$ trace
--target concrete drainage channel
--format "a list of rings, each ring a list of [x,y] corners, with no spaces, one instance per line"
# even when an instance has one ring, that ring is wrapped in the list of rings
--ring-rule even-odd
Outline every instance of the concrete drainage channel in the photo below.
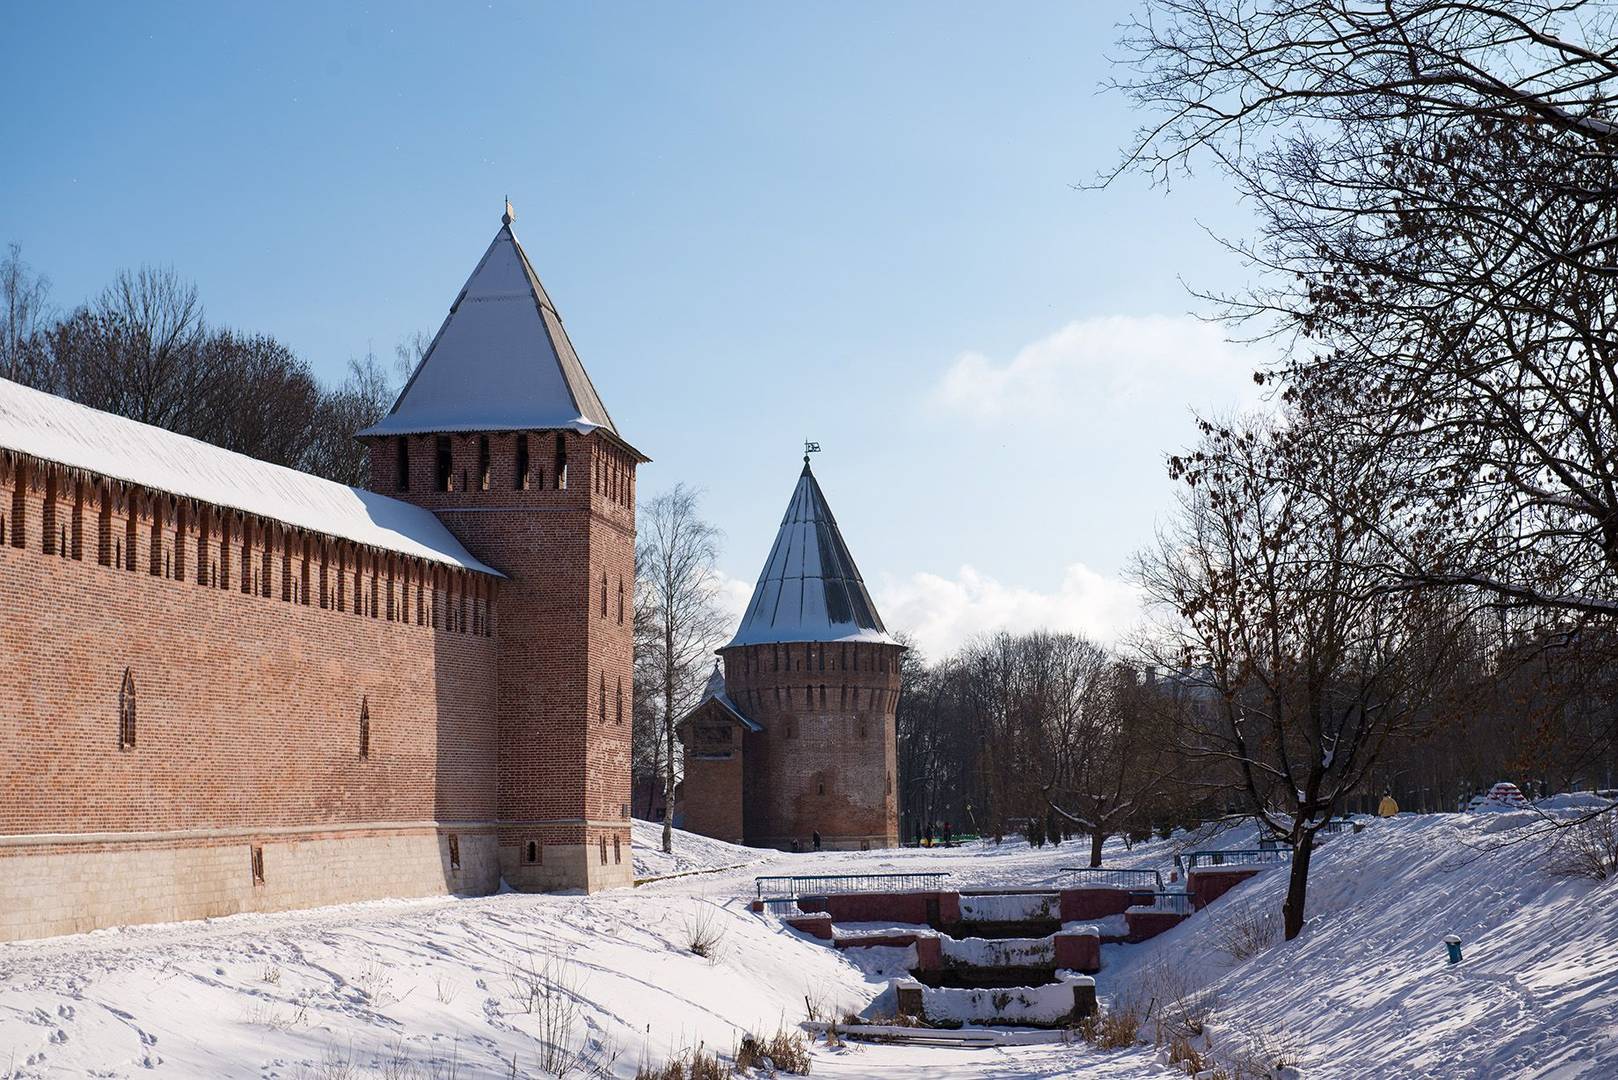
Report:
[[[1283,860],[1267,851],[1261,856],[1230,852],[1199,866],[1196,852],[1180,867],[1186,877],[1179,889],[1166,889],[1157,870],[1073,869],[1068,887],[961,892],[948,889],[943,873],[758,878],[754,911],[778,916],[788,926],[841,950],[902,948],[907,975],[892,982],[896,1016],[892,1024],[837,1025],[843,1034],[951,1045],[1004,1045],[1005,1037],[1039,1037],[1032,1029],[1064,1029],[1097,1012],[1095,973],[1100,970],[1103,942],[1141,942],[1174,926],[1241,881]]]

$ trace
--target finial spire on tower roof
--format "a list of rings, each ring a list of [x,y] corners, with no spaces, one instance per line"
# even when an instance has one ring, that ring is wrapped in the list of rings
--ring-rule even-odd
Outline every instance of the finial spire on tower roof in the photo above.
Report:
[[[510,226],[513,222],[516,215],[513,207],[508,197],[505,197],[504,212],[502,216],[502,221],[503,225]]]

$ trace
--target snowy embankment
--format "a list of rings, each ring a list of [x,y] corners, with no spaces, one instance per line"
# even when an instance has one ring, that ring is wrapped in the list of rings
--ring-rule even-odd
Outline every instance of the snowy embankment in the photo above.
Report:
[[[673,831],[677,841],[671,854],[662,851],[662,823],[632,819],[632,848],[635,877],[640,880],[677,874],[697,873],[749,865],[775,858],[776,852],[733,844],[678,830]]]
[[[144,927],[0,947],[0,1077],[116,1076],[263,1077],[409,1075],[397,1061],[428,1075],[446,1075],[453,1060],[461,1077],[508,1076],[538,1076],[547,1028],[565,1030],[567,1047],[622,1074],[700,1042],[728,1055],[745,1032],[768,1034],[804,1019],[806,997],[834,1010],[858,1009],[881,990],[840,956],[747,911],[741,900],[620,890],[590,897],[505,894],[486,898],[350,905],[311,912],[232,917],[207,923]],[[698,932],[712,940],[711,959],[692,954],[691,942]],[[350,1064],[353,1073],[326,1066],[333,1062]]]
[[[699,1041],[727,1055],[744,1032],[769,1034],[805,1019],[805,997],[830,1016],[880,1000],[909,949],[836,950],[746,911],[754,874],[949,870],[953,887],[1048,887],[1087,853],[1011,842],[932,851],[761,854],[678,834],[676,851],[686,870],[731,866],[738,855],[771,861],[587,896],[520,895],[385,902],[112,931],[0,946],[0,1077],[148,1076],[270,1078],[412,1076],[456,1063],[459,1077],[510,1076],[537,1077],[547,1026],[562,1028],[566,1045],[623,1076]],[[1549,873],[1542,842],[1517,841],[1533,815],[1401,817],[1329,839],[1314,861],[1308,926],[1293,943],[1269,942],[1241,961],[1228,948],[1244,912],[1278,912],[1286,874],[1270,869],[1172,931],[1140,946],[1105,945],[1098,987],[1105,1002],[1143,994],[1202,1010],[1218,1053],[1258,1041],[1292,1048],[1306,1078],[1596,1077],[1618,1074],[1618,884],[1565,879]],[[815,1051],[817,1077],[1169,1077],[1148,1048],[1102,1053],[1081,1044],[969,1049],[859,1044]],[[1237,833],[1107,849],[1107,864],[1168,867],[1175,848],[1248,846],[1252,836]],[[1447,966],[1441,939],[1451,931],[1463,937],[1464,963]],[[712,942],[710,959],[691,953],[699,937]]]
[[[1168,933],[1139,946],[1105,945],[1098,985],[1104,1000],[1145,994],[1211,1009],[1208,1027],[1216,1051],[1256,1045],[1290,1050],[1309,1080],[1328,1077],[1601,1077],[1618,1075],[1618,881],[1572,880],[1553,870],[1557,857],[1543,837],[1545,819],[1531,812],[1410,816],[1371,822],[1362,834],[1332,836],[1312,861],[1305,930],[1293,942],[1279,942],[1279,910],[1287,884],[1285,870],[1266,871]],[[1451,932],[1462,938],[1464,961],[1449,966],[1442,940]],[[1259,951],[1243,960],[1232,956],[1254,947]]]

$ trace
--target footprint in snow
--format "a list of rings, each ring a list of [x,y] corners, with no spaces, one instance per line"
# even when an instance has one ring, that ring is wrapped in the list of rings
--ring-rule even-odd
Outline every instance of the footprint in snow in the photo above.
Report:
[[[65,1044],[68,1040],[68,1034],[65,1029],[57,1028],[49,1038],[49,1041],[56,1044]]]
[[[63,1019],[70,1020],[75,1019],[76,1011],[72,1005],[63,1003],[59,1005],[57,1011],[59,1017]]]

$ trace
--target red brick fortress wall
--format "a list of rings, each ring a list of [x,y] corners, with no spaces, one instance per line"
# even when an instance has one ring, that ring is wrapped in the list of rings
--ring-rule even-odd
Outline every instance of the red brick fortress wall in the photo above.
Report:
[[[807,849],[814,831],[820,832],[823,846],[842,848],[897,846],[896,753],[895,710],[899,692],[899,646],[868,643],[794,643],[741,646],[723,650],[727,693],[740,709],[765,729],[746,736],[743,806],[747,844],[788,848],[795,841]],[[687,788],[687,803],[702,796]]]
[[[495,860],[494,578],[389,554],[9,454],[0,456],[0,938],[37,936],[129,922],[188,918],[385,896],[491,891],[499,884]]]
[[[402,436],[372,440],[372,488],[431,510],[476,557],[508,576],[500,585],[500,619],[495,631],[498,646],[499,838],[501,868],[508,883],[518,889],[604,888],[633,882],[629,824],[636,455],[601,432],[545,431]],[[401,437],[409,474],[399,476]]]

